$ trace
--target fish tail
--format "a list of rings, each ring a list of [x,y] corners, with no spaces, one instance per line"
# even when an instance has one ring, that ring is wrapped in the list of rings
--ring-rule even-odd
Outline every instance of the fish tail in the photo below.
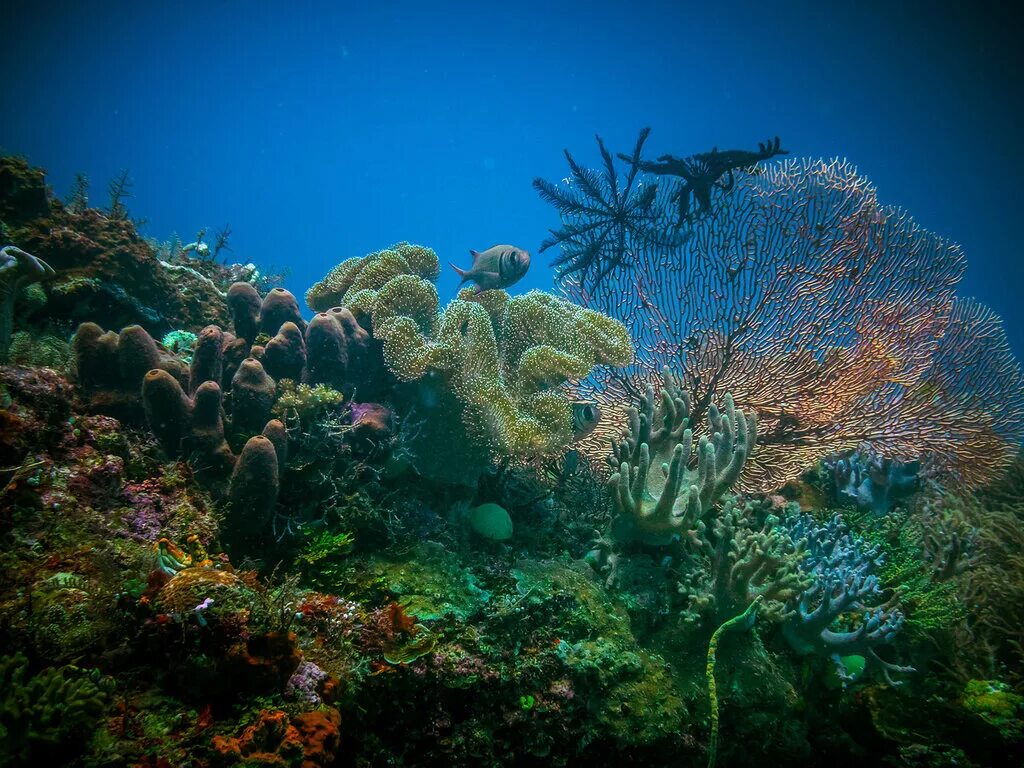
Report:
[[[461,278],[460,285],[465,282],[469,279],[468,275],[468,271],[460,268],[455,265],[455,264],[450,262],[449,264],[459,277]]]

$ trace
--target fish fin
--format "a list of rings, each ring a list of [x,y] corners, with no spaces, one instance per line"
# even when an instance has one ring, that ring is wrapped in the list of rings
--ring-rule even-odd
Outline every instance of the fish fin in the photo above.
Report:
[[[473,264],[475,267],[476,262],[480,255],[480,252],[476,251],[472,249],[469,249],[469,253],[470,253]]]
[[[460,278],[461,278],[460,285],[470,279],[469,276],[468,271],[460,268],[450,262],[450,265]]]
[[[491,271],[473,271],[471,278],[479,287],[478,292],[485,290],[489,290],[498,289],[503,287],[499,273]]]

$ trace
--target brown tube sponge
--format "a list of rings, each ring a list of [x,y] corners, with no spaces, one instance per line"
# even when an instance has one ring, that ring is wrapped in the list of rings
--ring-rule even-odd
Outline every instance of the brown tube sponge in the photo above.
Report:
[[[307,328],[306,333],[307,364],[304,374],[304,382],[311,385],[326,384],[340,391],[344,391],[349,365],[349,345],[344,328],[335,316],[327,311],[316,314]]]
[[[263,435],[256,435],[247,441],[237,461],[229,486],[230,513],[226,532],[227,538],[237,541],[259,541],[265,534],[278,497],[279,487],[278,459],[272,441]]]
[[[296,298],[288,290],[281,288],[274,288],[264,297],[260,310],[260,332],[269,336],[275,336],[285,322],[293,322],[300,331],[304,330],[306,325],[301,316]]]
[[[275,337],[269,340],[266,345],[262,362],[267,372],[276,380],[287,378],[297,382],[301,380],[302,372],[306,362],[306,350],[305,341],[301,332],[296,324],[290,321],[283,324]]]
[[[287,459],[288,449],[288,436],[286,428],[283,422],[278,419],[273,419],[266,424],[262,433],[264,437],[267,437],[274,445],[278,461],[279,473],[283,473]]]
[[[259,294],[251,284],[243,282],[236,282],[228,289],[226,302],[231,315],[236,336],[245,339],[250,343],[254,340],[258,332],[261,301]]]
[[[233,468],[236,459],[231,451],[225,438],[222,408],[222,394],[219,384],[213,381],[204,381],[197,389],[193,397],[191,409],[190,432],[184,442],[186,453],[198,455],[201,465],[217,474],[225,473]]]
[[[220,383],[223,375],[223,353],[224,335],[221,329],[215,325],[209,325],[202,329],[197,338],[190,368],[189,392],[193,394],[204,381],[211,381]]]
[[[256,358],[249,357],[242,362],[232,380],[231,398],[232,402],[232,427],[235,433],[246,434],[258,434],[270,418],[270,411],[274,401],[276,392],[276,384]]]
[[[105,332],[97,323],[87,322],[80,325],[73,339],[72,348],[76,362],[77,382],[80,387],[92,389],[113,385],[117,382],[118,363],[117,358],[118,334],[111,332]]]
[[[151,430],[169,457],[175,458],[180,455],[183,438],[187,435],[188,424],[189,402],[179,382],[163,369],[153,369],[144,375],[142,386],[142,397],[146,418]]]
[[[134,382],[141,382],[149,371],[159,366],[161,362],[160,353],[154,340],[141,326],[132,325],[123,329],[119,335],[117,347],[118,367],[122,381],[127,383]]]

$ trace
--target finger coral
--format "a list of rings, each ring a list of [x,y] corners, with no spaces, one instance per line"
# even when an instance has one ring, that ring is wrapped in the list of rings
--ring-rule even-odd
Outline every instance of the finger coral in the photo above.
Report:
[[[74,668],[48,669],[32,675],[25,655],[0,656],[0,764],[18,766],[58,764],[80,752],[106,708],[106,697],[93,681],[82,673],[75,674]]]
[[[679,379],[666,368],[662,371],[663,385],[657,400],[653,386],[649,385],[638,406],[629,410],[629,432],[614,444],[610,461],[615,470],[609,482],[618,515],[614,523],[614,533],[619,540],[661,544],[706,528],[712,507],[737,482],[758,438],[756,415],[736,409],[731,397],[726,394],[724,414],[712,405],[707,414],[711,436],[700,437],[694,458],[689,396],[681,387]]]

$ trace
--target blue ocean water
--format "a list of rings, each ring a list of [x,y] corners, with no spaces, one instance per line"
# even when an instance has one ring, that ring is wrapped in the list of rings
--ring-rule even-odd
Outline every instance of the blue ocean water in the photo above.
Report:
[[[84,3],[8,4],[0,15],[6,36],[0,50],[0,146],[47,168],[58,195],[66,193],[76,172],[87,173],[102,198],[107,180],[126,167],[134,183],[129,211],[148,220],[145,233],[165,240],[174,231],[187,243],[200,228],[232,227],[232,258],[291,268],[287,286],[299,295],[333,264],[404,239],[431,245],[445,261],[468,265],[468,250],[508,241],[535,252],[534,266],[521,288],[551,288],[552,275],[536,248],[558,218],[530,187],[532,178],[564,176],[563,147],[596,164],[595,132],[615,150],[628,150],[641,126],[653,126],[649,152],[685,155],[718,147],[748,147],[777,134],[795,156],[846,156],[878,186],[882,201],[908,208],[922,225],[963,244],[970,266],[960,294],[976,296],[1003,316],[1016,353],[1024,352],[1023,272],[1020,266],[1018,173],[1024,158],[1017,130],[1022,66],[1009,9],[965,10],[871,0],[854,4],[645,2],[383,3]],[[443,298],[455,292],[455,274],[447,270],[440,285]]]

